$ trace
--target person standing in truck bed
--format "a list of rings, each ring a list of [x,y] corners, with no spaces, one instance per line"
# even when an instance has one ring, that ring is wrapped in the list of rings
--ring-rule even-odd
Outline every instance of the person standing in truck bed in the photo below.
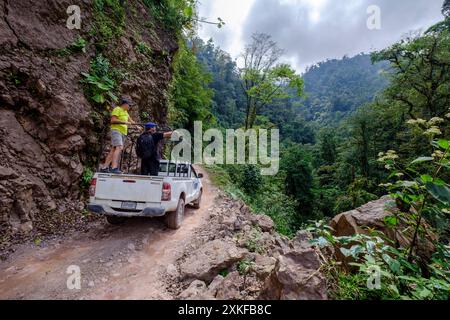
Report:
[[[136,152],[138,157],[141,158],[141,175],[146,175],[157,176],[159,171],[159,160],[160,158],[157,151],[158,147],[158,143],[165,138],[169,138],[172,136],[172,132],[156,132],[157,125],[151,122],[146,124],[145,125],[145,132],[139,137],[137,141]]]
[[[135,124],[128,112],[132,107],[134,105],[130,99],[126,98],[121,98],[121,105],[117,107],[112,111],[111,118],[111,140],[112,148],[100,170],[102,172],[109,172],[113,173],[120,174],[121,172],[119,168],[119,161],[124,145],[124,140],[127,135],[128,131],[128,125]]]

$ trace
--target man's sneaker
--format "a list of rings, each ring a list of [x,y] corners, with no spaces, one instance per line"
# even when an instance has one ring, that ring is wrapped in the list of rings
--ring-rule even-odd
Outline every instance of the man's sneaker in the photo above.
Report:
[[[103,173],[109,173],[111,170],[110,166],[109,168],[100,168],[100,172]]]
[[[117,174],[122,174],[122,172],[118,169],[120,168],[113,168],[115,169],[111,169],[110,172],[110,173]]]

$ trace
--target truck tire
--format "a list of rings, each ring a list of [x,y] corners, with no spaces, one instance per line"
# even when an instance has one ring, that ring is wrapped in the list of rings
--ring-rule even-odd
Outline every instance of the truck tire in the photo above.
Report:
[[[184,217],[185,203],[183,198],[180,198],[177,207],[176,211],[170,212],[167,214],[166,221],[167,226],[171,229],[179,229],[182,223]]]
[[[123,217],[113,216],[106,216],[106,219],[108,223],[114,225],[118,225],[123,224],[126,220],[127,219]]]
[[[202,190],[200,190],[200,193],[198,198],[193,203],[192,201],[193,208],[198,209],[200,208],[202,195]]]

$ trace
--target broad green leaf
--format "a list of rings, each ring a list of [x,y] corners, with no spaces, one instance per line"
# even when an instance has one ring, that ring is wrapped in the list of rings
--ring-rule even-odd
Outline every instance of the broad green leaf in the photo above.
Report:
[[[383,260],[387,263],[392,272],[399,274],[401,273],[401,266],[399,261],[391,258],[389,255],[385,254],[382,255]]]
[[[190,6],[189,6],[185,8],[184,11],[184,15],[188,17],[189,18],[191,18],[193,15],[193,8]]]
[[[359,253],[363,252],[363,247],[359,245],[355,245],[350,248],[350,255],[351,253],[352,257],[357,258]]]
[[[419,296],[424,299],[425,298],[429,297],[432,293],[429,289],[425,288],[424,288],[419,292]]]
[[[367,251],[371,254],[374,254],[374,250],[376,246],[376,243],[372,241],[367,241],[366,244]]]
[[[388,216],[384,218],[384,221],[388,227],[394,227],[398,224],[398,220],[397,217],[393,216]]]
[[[437,143],[439,147],[445,150],[449,150],[450,148],[450,144],[448,140],[439,140]]]
[[[435,179],[434,179],[433,183],[440,186],[444,186],[445,185],[445,181],[441,180],[443,179],[437,178]]]
[[[367,262],[367,263],[372,264],[376,264],[375,258],[372,256],[368,254],[367,253],[364,257]]]
[[[397,186],[402,187],[408,188],[415,187],[417,186],[417,182],[413,181],[398,181],[396,184]]]
[[[425,162],[432,161],[435,159],[431,157],[420,157],[411,162],[411,164],[415,164]]]
[[[111,89],[112,88],[108,85],[103,83],[96,83],[97,87],[102,90],[106,91]]]
[[[346,257],[352,256],[351,255],[351,253],[349,249],[344,248],[340,248],[341,253]]]
[[[424,174],[426,175],[421,175],[421,177],[420,177],[423,183],[429,183],[433,181],[433,179],[430,175]]]
[[[96,94],[96,95],[92,97],[93,100],[98,103],[102,104],[106,101],[105,100],[104,96],[100,94]]]
[[[387,287],[397,295],[399,295],[399,292],[397,286],[393,284],[392,284]]]
[[[110,92],[107,92],[108,96],[115,102],[117,102],[119,100],[117,96]]]
[[[418,283],[418,279],[413,277],[407,276],[399,276],[398,278],[402,280],[409,281],[409,282]]]
[[[434,183],[428,182],[430,183],[426,183],[426,188],[431,195],[436,199],[441,202],[445,204],[450,204],[450,189],[445,185],[439,185]]]

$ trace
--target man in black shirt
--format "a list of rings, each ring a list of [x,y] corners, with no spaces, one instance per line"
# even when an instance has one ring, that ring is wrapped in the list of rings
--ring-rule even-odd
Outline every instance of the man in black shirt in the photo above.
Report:
[[[172,136],[172,132],[168,132],[162,133],[156,131],[157,124],[149,122],[145,126],[145,132],[138,138],[137,143],[136,152],[139,158],[141,158],[141,175],[146,175],[157,176],[159,169],[159,161],[160,157],[158,154],[158,143],[165,138],[169,138]]]

